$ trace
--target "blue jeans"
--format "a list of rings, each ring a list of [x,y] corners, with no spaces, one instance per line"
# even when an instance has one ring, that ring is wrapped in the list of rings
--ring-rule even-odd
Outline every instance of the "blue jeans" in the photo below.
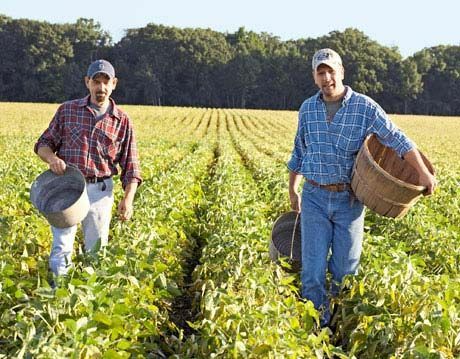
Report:
[[[362,246],[364,219],[364,206],[347,191],[339,192],[331,192],[314,186],[305,181],[302,193],[301,214],[302,262],[301,280],[302,284],[302,297],[312,301],[316,309],[321,310],[321,326],[327,325],[330,320],[329,300],[331,296],[337,296],[344,276],[350,274],[357,274]],[[329,295],[326,287],[326,269],[331,273],[332,281]]]

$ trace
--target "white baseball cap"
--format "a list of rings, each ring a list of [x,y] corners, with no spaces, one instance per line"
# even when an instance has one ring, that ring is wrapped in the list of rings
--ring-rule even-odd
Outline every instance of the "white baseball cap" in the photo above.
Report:
[[[317,51],[314,55],[312,61],[312,68],[315,72],[320,64],[325,64],[336,70],[340,69],[342,66],[342,62],[341,58],[339,54],[333,50],[329,48],[325,48]]]

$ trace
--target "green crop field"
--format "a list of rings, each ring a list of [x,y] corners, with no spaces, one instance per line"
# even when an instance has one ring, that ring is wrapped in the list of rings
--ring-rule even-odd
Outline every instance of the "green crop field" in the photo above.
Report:
[[[367,358],[460,358],[460,250],[459,246],[460,212],[460,118],[409,116],[392,116],[393,120],[414,140],[436,168],[439,186],[434,196],[421,199],[402,220],[392,220],[367,212],[364,247],[359,276],[345,279],[348,289],[338,299],[341,309],[336,333],[315,329],[318,316],[311,303],[299,300],[299,278],[269,261],[268,246],[272,223],[277,216],[289,209],[285,160],[289,158],[297,123],[296,112],[124,106],[135,124],[144,180],[136,196],[134,218],[125,224],[113,219],[108,248],[98,253],[83,253],[80,240],[75,242],[75,268],[54,293],[47,283],[47,262],[51,240],[47,222],[30,203],[29,191],[34,178],[48,167],[33,152],[33,145],[52,117],[58,105],[0,103],[0,287],[0,358]],[[121,186],[117,183],[116,199],[121,197]]]

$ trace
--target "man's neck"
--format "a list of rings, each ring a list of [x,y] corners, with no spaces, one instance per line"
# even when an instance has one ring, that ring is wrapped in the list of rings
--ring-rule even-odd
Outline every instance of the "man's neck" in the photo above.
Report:
[[[99,108],[107,108],[109,106],[110,102],[109,100],[105,101],[101,103],[100,103],[90,100],[90,102],[91,106]]]
[[[342,86],[342,88],[337,95],[327,96],[324,94],[322,94],[323,100],[327,102],[334,102],[339,101],[344,98],[344,97],[346,93],[346,87],[344,86]]]

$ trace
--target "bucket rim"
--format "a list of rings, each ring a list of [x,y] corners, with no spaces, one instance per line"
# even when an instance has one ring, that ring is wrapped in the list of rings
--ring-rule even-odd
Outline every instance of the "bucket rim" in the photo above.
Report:
[[[282,218],[287,216],[293,214],[300,216],[300,213],[302,212],[299,212],[292,210],[283,213],[277,217],[272,226],[270,234],[270,242],[274,242],[273,234],[275,227],[277,224]],[[299,224],[300,226],[300,221]]]
[[[84,175],[82,173],[76,166],[67,164],[65,174],[61,175],[58,175],[49,169],[45,170],[36,177],[32,184],[30,193],[31,201],[35,208],[46,217],[61,214],[67,211],[79,201],[81,197],[86,191],[86,183]],[[50,182],[60,178],[57,176],[69,176],[69,174],[72,176],[76,175],[75,178],[83,184],[83,189],[81,192],[80,196],[75,203],[64,209],[56,211],[45,211],[39,208],[39,206],[37,202],[39,193],[40,192],[36,193],[33,189],[34,186],[38,186],[40,177],[45,177],[46,175],[50,175],[54,178]]]

